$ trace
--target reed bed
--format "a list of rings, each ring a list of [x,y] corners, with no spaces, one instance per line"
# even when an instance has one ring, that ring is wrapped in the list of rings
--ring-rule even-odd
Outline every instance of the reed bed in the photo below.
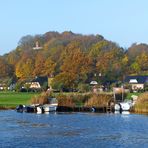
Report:
[[[137,101],[133,109],[135,111],[133,112],[140,113],[148,113],[148,92],[144,92],[146,93],[142,93],[141,96],[140,94]]]
[[[84,105],[87,99],[88,100],[91,96],[91,94],[78,94],[74,93],[76,94],[65,95],[67,94],[60,94],[57,96],[56,96],[58,100],[58,105],[61,106],[74,107],[78,107],[79,105],[79,107]]]
[[[39,95],[33,96],[31,99],[30,103],[33,104],[40,104],[41,105],[49,103],[48,102],[48,100],[49,94],[45,92],[44,92]]]
[[[87,107],[93,107],[91,106],[98,107],[103,107],[108,106],[111,101],[113,101],[113,95],[109,94],[95,94],[87,101],[86,101],[84,106]]]

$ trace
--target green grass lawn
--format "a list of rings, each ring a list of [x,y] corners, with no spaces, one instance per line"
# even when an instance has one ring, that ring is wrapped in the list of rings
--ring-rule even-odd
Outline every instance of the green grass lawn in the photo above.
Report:
[[[134,95],[138,96],[142,93],[135,92],[133,93],[128,93],[126,97],[126,99],[130,100],[132,95]]]
[[[25,105],[30,104],[30,101],[33,96],[38,95],[38,93],[28,93],[24,92],[26,93],[20,92],[0,92],[0,107],[11,108],[13,108],[20,104],[24,104]]]

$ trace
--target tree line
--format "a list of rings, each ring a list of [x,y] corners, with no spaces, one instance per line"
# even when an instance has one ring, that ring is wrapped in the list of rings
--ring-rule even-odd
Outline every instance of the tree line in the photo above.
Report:
[[[72,32],[66,31],[62,33],[56,32],[48,32],[42,35],[36,35],[34,36],[28,35],[21,38],[16,49],[7,54],[0,57],[0,81],[10,83],[13,81],[20,81],[29,80],[37,76],[48,76],[53,77],[53,86],[57,88],[77,88],[81,85],[90,83],[90,81],[95,80],[101,83],[110,82],[117,80],[122,81],[126,75],[148,75],[148,44],[138,44],[134,43],[127,49],[122,48],[116,42],[109,41],[100,35],[88,35],[76,34]],[[40,47],[43,49],[35,50],[33,48],[36,43],[37,41]]]

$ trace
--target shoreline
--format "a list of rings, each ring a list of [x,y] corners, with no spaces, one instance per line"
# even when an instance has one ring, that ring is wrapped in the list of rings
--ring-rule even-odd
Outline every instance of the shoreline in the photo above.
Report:
[[[94,112],[92,109],[92,107],[67,107],[69,106],[65,107],[61,106],[59,107],[58,108],[56,112],[85,112],[100,113],[112,113],[116,112],[112,110],[113,111],[107,111],[107,108],[103,107],[96,107]],[[148,115],[148,111],[144,112],[137,112],[132,110],[130,111],[129,112],[129,113],[134,114],[144,115]],[[0,111],[9,110],[14,110],[17,108],[13,107],[0,107]],[[122,115],[122,112],[121,113]]]
[[[15,107],[2,107],[1,105],[0,110],[15,110]]]

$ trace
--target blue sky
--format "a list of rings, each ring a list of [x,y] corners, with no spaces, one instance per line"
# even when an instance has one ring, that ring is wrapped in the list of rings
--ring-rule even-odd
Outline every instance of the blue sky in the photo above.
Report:
[[[71,31],[75,33],[90,34],[98,34],[103,35],[106,39],[117,42],[121,46],[125,48],[129,47],[133,42],[142,43],[148,43],[148,0],[0,0],[0,56],[16,48],[18,42],[22,36],[28,35],[43,34],[49,31],[57,31],[61,32],[66,31]]]

